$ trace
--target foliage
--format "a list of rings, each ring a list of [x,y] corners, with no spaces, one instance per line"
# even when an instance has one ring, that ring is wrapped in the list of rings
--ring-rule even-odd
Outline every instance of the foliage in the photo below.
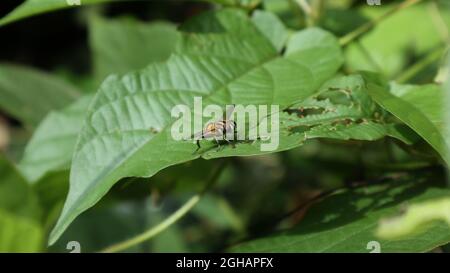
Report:
[[[408,216],[413,214],[417,217],[422,218],[413,211],[418,209],[415,204],[419,201],[430,200],[444,196],[448,196],[448,190],[432,187],[419,181],[412,183],[402,183],[389,181],[389,185],[378,185],[340,192],[327,198],[307,212],[306,217],[293,229],[286,232],[235,246],[232,250],[238,252],[362,252],[369,242],[376,240],[380,243],[382,252],[420,252],[432,250],[436,245],[445,244],[450,239],[449,226],[445,223],[435,224],[427,230],[428,234],[420,235],[423,240],[417,241],[417,235],[404,236],[399,240],[381,240],[376,237],[374,232],[381,216],[399,212],[402,202],[408,201],[411,205]],[[398,232],[392,231],[393,226],[386,224],[380,234],[391,232],[391,238],[397,238]],[[429,213],[421,214],[423,218],[429,217]],[[405,228],[404,224],[399,226]]]
[[[87,39],[73,47],[81,57],[76,65],[62,58],[59,66],[38,70],[39,64],[19,65],[8,60],[0,65],[0,128],[14,139],[0,150],[0,252],[66,251],[67,241],[81,241],[83,251],[150,251],[315,252],[369,252],[367,246],[370,241],[380,242],[382,252],[428,252],[450,242],[448,211],[450,194],[445,173],[449,166],[450,139],[447,121],[447,91],[442,83],[446,69],[444,54],[448,49],[450,9],[439,1],[427,1],[411,6],[415,1],[408,0],[399,6],[386,4],[379,8],[344,1],[322,4],[317,1],[306,1],[307,7],[297,1],[215,0],[185,4],[205,11],[186,15],[180,24],[169,22],[169,11],[154,3],[135,3],[141,10],[152,10],[150,23],[138,20],[136,11],[122,12],[114,19],[107,10],[122,5],[112,0],[85,0],[81,7],[67,12],[83,19],[82,28],[88,31]],[[194,107],[194,97],[202,97],[204,105],[278,105],[278,112],[258,118],[259,122],[271,120],[271,127],[280,138],[276,150],[263,151],[264,139],[244,140],[218,146],[212,141],[202,140],[199,151],[194,141],[174,140],[170,128],[180,120],[170,113],[177,104]],[[0,27],[32,16],[70,7],[65,0],[26,0],[0,20]],[[171,2],[171,7],[185,12],[185,5]],[[415,29],[417,18],[431,18]],[[248,135],[250,127],[237,132]],[[272,122],[279,115],[279,128]],[[83,50],[89,46],[90,56]]]

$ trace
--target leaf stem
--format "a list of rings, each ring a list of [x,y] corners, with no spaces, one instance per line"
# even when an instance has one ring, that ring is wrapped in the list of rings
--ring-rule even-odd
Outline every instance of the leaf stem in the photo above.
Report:
[[[322,0],[317,0],[313,2],[313,5],[311,5],[305,0],[296,0],[297,5],[302,9],[306,17],[306,22],[308,26],[312,26],[316,24],[316,22],[318,19],[321,12],[322,6],[323,5]]]
[[[441,58],[444,54],[446,50],[446,48],[441,48],[433,51],[417,62],[415,63],[402,73],[396,78],[396,82],[400,83],[404,83],[406,82],[412,78],[421,71],[428,66]]]
[[[358,38],[362,35],[366,33],[378,24],[397,12],[406,8],[422,1],[423,0],[406,0],[385,13],[377,18],[374,19],[354,30],[342,37],[339,41],[342,47],[346,45],[352,41]]]
[[[307,16],[310,16],[312,12],[311,6],[309,4],[306,0],[296,0],[297,3],[301,8]]]
[[[203,196],[208,190],[218,179],[224,168],[224,160],[221,165],[220,163],[213,172],[210,178],[206,184],[202,191],[193,196],[176,211],[163,221],[157,225],[140,234],[136,236],[119,243],[110,246],[100,251],[102,253],[110,253],[122,251],[131,247],[137,245],[154,237],[175,223],[185,215],[200,201]]]

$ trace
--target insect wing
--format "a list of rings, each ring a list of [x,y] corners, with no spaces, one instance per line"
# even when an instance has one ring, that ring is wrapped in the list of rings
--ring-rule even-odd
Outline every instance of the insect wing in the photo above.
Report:
[[[198,132],[192,135],[191,138],[191,139],[195,140],[200,139],[203,137],[204,133],[205,132],[202,131]]]
[[[203,138],[207,139],[211,139],[217,137],[221,135],[220,132],[216,131],[209,131],[207,132],[203,132]]]
[[[226,115],[225,120],[230,120],[230,118],[231,118],[235,108],[235,107],[234,103],[233,105],[227,105],[226,108]]]

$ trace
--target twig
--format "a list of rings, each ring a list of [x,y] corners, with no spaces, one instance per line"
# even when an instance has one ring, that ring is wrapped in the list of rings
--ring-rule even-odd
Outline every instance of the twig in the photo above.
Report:
[[[415,4],[422,1],[423,0],[407,0],[399,4],[384,14],[377,18],[373,20],[368,22],[360,27],[347,34],[341,38],[339,42],[343,46],[358,38],[370,30],[378,24],[388,18],[392,15],[399,11]]]
[[[307,1],[305,0],[296,0],[296,2],[301,9],[304,13],[306,18],[306,23],[308,26],[312,26],[314,23],[313,16],[313,12],[311,7]]]
[[[440,35],[443,42],[447,44],[450,42],[450,37],[449,30],[445,21],[442,17],[441,13],[439,12],[439,8],[436,2],[434,1],[433,1],[429,3],[428,8],[429,6],[429,11],[431,14],[431,18],[437,29]]]
[[[399,75],[396,79],[396,82],[400,83],[404,83],[411,79],[412,78],[418,73],[428,66],[441,58],[444,54],[446,50],[446,48],[441,48],[433,51],[417,62],[415,63],[406,70]]]
[[[311,16],[312,12],[311,6],[309,4],[306,0],[299,0],[295,1],[297,2],[299,6],[300,6],[307,16]]]
[[[309,26],[313,26],[316,22],[318,19],[320,15],[323,3],[322,0],[318,0],[314,1],[312,6],[305,0],[296,0],[297,5],[301,8],[306,16],[307,20],[307,25]]]
[[[160,233],[176,222],[189,212],[201,199],[203,196],[219,177],[221,173],[224,168],[224,161],[221,165],[220,163],[213,172],[210,178],[201,192],[193,196],[181,207],[162,222],[155,226],[140,234],[136,236],[119,243],[113,245],[104,249],[99,252],[105,253],[118,252],[139,244],[152,238]]]

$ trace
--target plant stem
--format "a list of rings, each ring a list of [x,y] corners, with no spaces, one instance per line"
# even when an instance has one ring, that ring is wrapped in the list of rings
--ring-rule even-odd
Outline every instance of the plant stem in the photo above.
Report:
[[[440,35],[443,42],[447,44],[450,43],[450,37],[449,30],[445,21],[442,17],[441,13],[439,12],[439,8],[436,2],[437,1],[433,1],[428,4],[430,15],[430,16],[436,28]]]
[[[297,5],[300,7],[304,14],[306,18],[306,22],[307,26],[312,26],[313,24],[313,18],[311,6],[309,4],[306,0],[296,0]]]
[[[419,61],[415,63],[402,73],[396,78],[396,82],[400,83],[404,83],[411,79],[412,78],[426,67],[438,60],[442,57],[446,49],[444,48],[440,48],[440,49],[432,51],[432,52]]]
[[[307,16],[310,16],[312,12],[311,6],[309,4],[306,0],[296,0],[298,4],[302,9]]]
[[[200,201],[203,196],[219,177],[221,173],[224,168],[224,162],[220,163],[213,172],[210,178],[202,191],[193,196],[181,207],[167,218],[159,224],[136,236],[119,243],[115,244],[104,249],[99,252],[107,253],[118,252],[127,249],[133,246],[137,245],[154,237],[166,229],[170,226],[175,223],[185,215]]]
[[[358,38],[362,35],[366,33],[378,24],[392,15],[399,11],[415,4],[422,1],[423,0],[407,0],[399,4],[379,17],[374,19],[375,20],[370,21],[349,33],[342,37],[339,42],[343,46]]]
[[[322,0],[315,0],[312,5],[309,4],[307,0],[296,0],[297,5],[302,9],[306,17],[306,22],[308,26],[312,26],[315,25],[320,15],[323,3]]]
[[[313,25],[315,25],[320,21],[320,17],[322,16],[324,8],[325,8],[325,4],[323,0],[314,0],[312,3],[312,13]]]
[[[184,205],[169,217],[159,224],[157,226],[153,227],[145,232],[134,237],[106,248],[100,252],[105,253],[109,253],[118,252],[129,248],[133,246],[141,243],[152,238],[156,235],[160,233],[170,226],[178,220],[194,207],[200,200],[200,195],[198,194],[189,199]]]
[[[303,26],[305,23],[305,19],[304,17],[301,9],[297,3],[296,0],[288,0],[288,3],[291,9],[295,15],[299,20],[298,22],[299,26]]]

